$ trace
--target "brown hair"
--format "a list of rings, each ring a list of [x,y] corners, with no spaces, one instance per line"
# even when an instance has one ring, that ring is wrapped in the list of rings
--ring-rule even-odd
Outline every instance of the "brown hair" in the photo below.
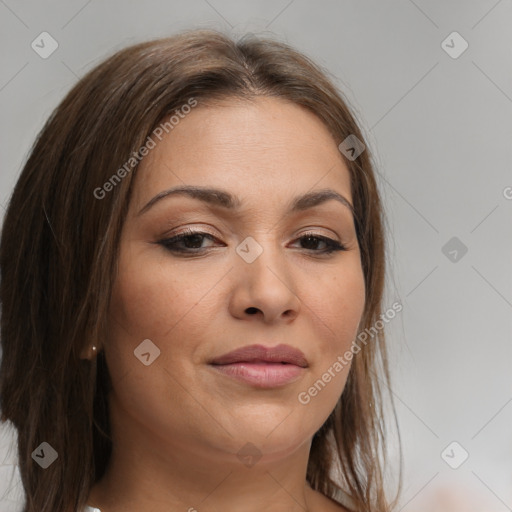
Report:
[[[79,358],[84,349],[105,339],[108,305],[116,271],[120,234],[130,199],[136,165],[109,189],[108,199],[98,199],[98,190],[142,147],[159,122],[193,97],[201,101],[235,98],[249,100],[261,95],[281,98],[309,109],[323,121],[338,145],[350,134],[364,140],[356,121],[325,71],[286,44],[249,35],[236,42],[214,30],[189,30],[172,37],[138,44],[119,51],[93,69],[76,84],[52,114],[39,135],[13,191],[4,220],[0,249],[1,342],[3,354],[0,370],[1,421],[10,420],[17,430],[19,467],[26,500],[24,512],[68,512],[83,508],[93,484],[103,476],[112,450],[106,397],[112,385],[102,352],[92,361]],[[335,500],[341,489],[351,496],[354,512],[385,512],[392,509],[384,493],[384,443],[386,435],[382,389],[377,376],[388,386],[389,378],[383,331],[354,356],[345,388],[334,411],[313,439],[306,476],[312,487]],[[366,288],[366,302],[360,329],[370,328],[381,317],[385,267],[384,217],[368,148],[356,160],[345,158],[350,172],[357,233]],[[35,464],[31,453],[45,440],[58,452],[58,461],[45,470]],[[331,474],[338,467],[339,481]]]

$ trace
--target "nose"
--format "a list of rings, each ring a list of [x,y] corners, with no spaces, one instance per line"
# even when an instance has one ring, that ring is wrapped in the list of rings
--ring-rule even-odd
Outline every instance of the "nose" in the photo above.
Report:
[[[290,322],[299,314],[302,302],[298,294],[297,281],[290,267],[287,263],[281,249],[271,247],[271,243],[265,244],[253,239],[239,245],[237,249],[236,263],[232,273],[236,280],[230,302],[231,313],[238,318],[256,317],[267,323],[282,321]]]

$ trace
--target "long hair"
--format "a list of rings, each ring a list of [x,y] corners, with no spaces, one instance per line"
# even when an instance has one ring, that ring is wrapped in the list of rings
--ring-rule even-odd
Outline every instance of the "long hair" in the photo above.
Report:
[[[293,102],[313,112],[325,125],[338,145],[351,134],[364,141],[360,128],[325,70],[283,42],[248,35],[236,42],[218,31],[201,29],[185,31],[175,36],[134,45],[113,54],[79,80],[49,118],[35,142],[9,200],[0,241],[0,278],[1,332],[0,403],[3,423],[9,419],[17,430],[19,469],[26,498],[24,512],[68,512],[82,509],[95,482],[102,478],[112,452],[107,397],[112,385],[102,352],[93,361],[79,358],[83,350],[106,339],[107,312],[117,267],[120,236],[138,167],[139,151],[161,121],[194,98],[197,102],[270,96]],[[312,488],[337,501],[341,493],[350,496],[354,512],[386,512],[392,508],[385,491],[385,435],[383,388],[390,383],[383,330],[354,357],[343,393],[331,415],[313,438],[306,476]],[[366,303],[359,329],[371,328],[382,315],[385,262],[384,218],[368,146],[356,159],[344,157],[350,173],[356,229],[365,281]],[[59,456],[46,470],[34,462],[33,451],[46,441]]]

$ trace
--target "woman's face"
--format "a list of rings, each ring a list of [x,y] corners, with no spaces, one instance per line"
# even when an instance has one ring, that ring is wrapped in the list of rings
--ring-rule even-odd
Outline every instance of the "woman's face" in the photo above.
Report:
[[[218,106],[196,106],[145,157],[139,168],[121,241],[119,264],[110,308],[109,337],[104,348],[113,385],[110,401],[113,418],[128,432],[136,433],[165,453],[191,453],[203,459],[237,461],[233,456],[251,442],[263,462],[282,457],[307,444],[331,413],[344,388],[351,362],[338,363],[355,338],[365,303],[364,282],[354,222],[350,208],[338,200],[312,201],[292,210],[296,198],[321,190],[331,189],[352,204],[349,173],[335,142],[321,121],[299,106],[273,98],[258,98],[254,103],[230,101]],[[217,366],[210,362],[233,350],[254,345],[271,348],[284,343],[302,352],[308,366],[254,362]],[[183,185],[223,190],[209,202],[182,193],[168,195],[144,208],[158,193]],[[240,202],[237,208],[230,207],[224,197],[228,194]],[[168,240],[189,230],[195,234],[173,242]],[[332,245],[343,244],[344,250],[326,251]]]

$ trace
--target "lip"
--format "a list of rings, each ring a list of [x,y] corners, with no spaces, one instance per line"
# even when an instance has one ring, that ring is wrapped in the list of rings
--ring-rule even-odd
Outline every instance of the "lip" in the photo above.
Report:
[[[274,347],[268,347],[261,345],[253,345],[242,347],[222,355],[212,360],[210,364],[222,365],[226,364],[248,362],[285,363],[292,364],[304,368],[308,366],[308,362],[301,351],[289,345],[281,344]]]
[[[300,378],[308,366],[308,362],[301,351],[288,345],[281,344],[274,347],[266,347],[262,345],[252,345],[240,348],[213,359],[209,364],[217,371],[230,377],[260,388],[270,388],[282,386]]]

